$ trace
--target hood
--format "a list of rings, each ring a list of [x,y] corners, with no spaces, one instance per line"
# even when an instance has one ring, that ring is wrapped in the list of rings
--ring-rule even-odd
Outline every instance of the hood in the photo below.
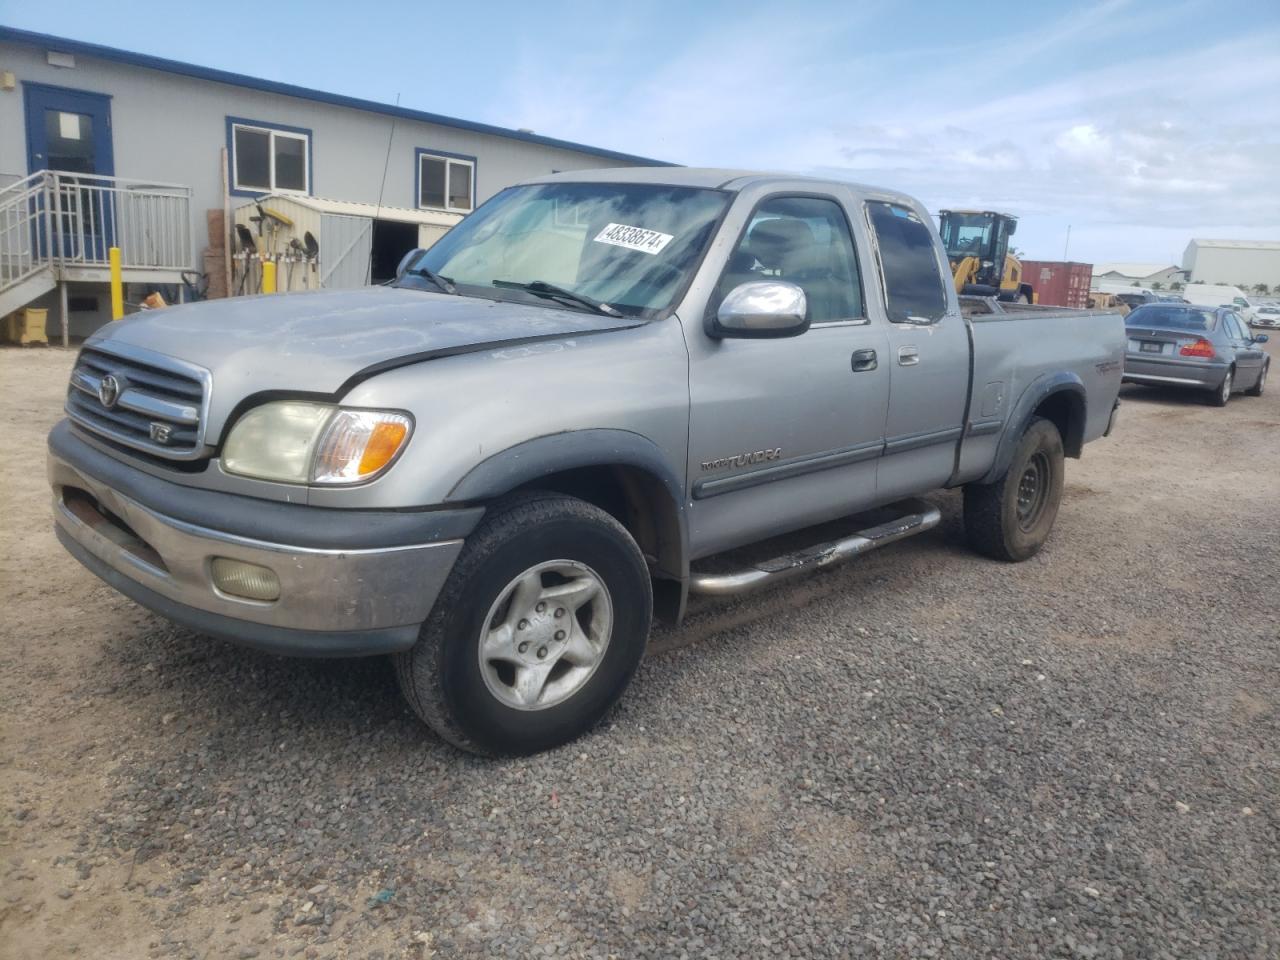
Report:
[[[266,390],[337,394],[353,379],[406,363],[518,341],[601,332],[637,326],[641,321],[631,318],[613,318],[577,310],[493,301],[410,289],[377,286],[351,290],[254,296],[176,306],[139,314],[106,326],[91,338],[88,345],[128,344],[193,363],[210,370],[213,377],[213,419],[220,420],[243,398]]]

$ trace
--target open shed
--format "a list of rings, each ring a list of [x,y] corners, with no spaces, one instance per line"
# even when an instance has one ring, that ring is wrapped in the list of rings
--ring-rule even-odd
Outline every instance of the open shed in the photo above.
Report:
[[[236,247],[234,292],[255,292],[260,282],[260,266],[245,256],[250,240],[256,257],[277,259],[277,287],[281,292],[320,288],[354,288],[391,279],[402,256],[414,247],[429,247],[462,218],[462,214],[384,206],[301,195],[277,193],[245,203],[235,209]],[[240,283],[246,270],[249,276]],[[309,234],[315,244],[306,241]]]

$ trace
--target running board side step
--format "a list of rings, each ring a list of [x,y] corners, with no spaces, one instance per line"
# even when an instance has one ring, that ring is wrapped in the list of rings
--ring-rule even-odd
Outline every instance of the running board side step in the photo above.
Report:
[[[929,530],[937,526],[941,519],[940,510],[925,501],[912,499],[890,506],[905,512],[898,518],[866,529],[848,537],[823,543],[769,560],[740,571],[725,573],[696,573],[691,574],[689,590],[691,594],[718,597],[736,596],[770,586],[799,575],[837,564],[869,552],[883,546]]]

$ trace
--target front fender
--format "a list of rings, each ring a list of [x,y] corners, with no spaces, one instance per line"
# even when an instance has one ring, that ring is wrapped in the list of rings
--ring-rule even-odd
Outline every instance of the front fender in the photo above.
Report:
[[[620,429],[595,428],[551,434],[525,441],[491,456],[475,466],[458,481],[446,496],[445,503],[483,503],[544,478],[581,468],[602,467],[623,467],[641,471],[665,492],[673,528],[666,531],[667,550],[659,559],[667,574],[685,582],[688,575],[688,528],[683,480],[657,445],[643,435]]]

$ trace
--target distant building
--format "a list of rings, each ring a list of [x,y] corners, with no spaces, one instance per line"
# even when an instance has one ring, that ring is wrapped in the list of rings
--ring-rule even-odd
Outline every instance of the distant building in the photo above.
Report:
[[[1174,282],[1185,282],[1185,272],[1176,265],[1155,263],[1111,262],[1097,264],[1093,266],[1092,287],[1097,290],[1100,284],[1134,286],[1149,288],[1158,283],[1160,287],[1167,288]]]
[[[1239,286],[1251,292],[1259,283],[1273,290],[1280,289],[1280,241],[1247,241],[1200,239],[1192,239],[1183,254],[1183,266],[1193,282]]]

